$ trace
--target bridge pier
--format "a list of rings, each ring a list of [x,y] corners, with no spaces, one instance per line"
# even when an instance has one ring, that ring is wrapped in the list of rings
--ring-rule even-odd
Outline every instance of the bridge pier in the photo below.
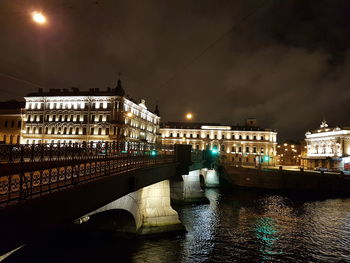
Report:
[[[200,174],[200,170],[194,170],[196,171],[191,171],[186,175],[172,179],[171,180],[171,197],[172,201],[177,202],[194,203],[192,202],[204,203],[208,203],[209,201],[205,196],[202,188],[201,187],[201,175],[202,177],[202,181],[205,181],[204,177]]]
[[[215,188],[220,186],[220,182],[218,172],[214,169],[210,169],[204,168],[200,170],[200,174],[204,176],[204,181],[205,187],[210,188]]]
[[[118,233],[140,234],[140,235],[164,233],[164,232],[185,231],[184,227],[180,221],[177,212],[170,206],[170,191],[169,180],[165,180],[143,188],[128,194],[100,208],[77,220],[79,222],[86,222],[88,226],[100,230],[114,231]]]

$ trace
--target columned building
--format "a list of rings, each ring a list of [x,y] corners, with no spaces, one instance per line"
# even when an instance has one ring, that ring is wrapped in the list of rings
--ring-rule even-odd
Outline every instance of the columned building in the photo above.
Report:
[[[162,125],[160,130],[161,136],[161,140],[163,144],[191,144],[193,149],[203,150],[207,149],[210,150],[217,149],[223,157],[225,156],[226,161],[238,164],[255,166],[259,164],[268,165],[274,165],[276,160],[277,131],[269,129],[264,129],[257,127],[255,119],[249,119],[244,126],[235,126],[223,125],[216,123],[198,123],[176,122],[169,122]]]
[[[309,131],[305,134],[306,138],[305,140],[307,149],[306,156],[303,161],[304,166],[309,169],[320,168],[324,168],[340,170],[350,170],[350,127],[346,128],[347,127],[342,128],[338,127],[332,128],[328,127],[327,121],[323,121],[320,126],[319,130]]]
[[[160,117],[155,113],[148,110],[144,99],[137,103],[125,97],[125,92],[119,79],[115,89],[107,88],[107,90],[91,89],[88,91],[81,91],[77,88],[65,89],[50,89],[47,93],[41,89],[37,92],[29,94],[25,97],[26,106],[25,104],[26,112],[24,118],[24,126],[22,132],[22,143],[55,143],[113,141],[130,141],[155,143],[157,134],[159,130]]]

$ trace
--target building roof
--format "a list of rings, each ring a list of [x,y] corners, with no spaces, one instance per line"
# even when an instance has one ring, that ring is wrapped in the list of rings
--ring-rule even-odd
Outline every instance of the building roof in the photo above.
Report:
[[[99,88],[91,88],[88,90],[81,90],[77,87],[66,88],[62,89],[50,89],[47,91],[45,91],[41,88],[39,88],[37,92],[33,92],[28,94],[27,97],[58,96],[123,96],[125,95],[125,91],[122,86],[121,80],[119,79],[115,88],[112,88],[108,87],[104,90],[100,90]]]
[[[122,80],[118,79],[117,85],[115,89],[115,91],[116,95],[120,96],[124,96],[125,95],[125,91],[122,86],[121,81]]]
[[[310,131],[307,131],[305,135],[308,137],[312,136],[313,137],[317,136],[318,134],[321,136],[327,135],[331,135],[340,134],[344,132],[348,133],[350,131],[350,127],[342,127],[338,126],[334,127],[328,127],[328,125],[326,121],[324,119],[321,124],[319,129]]]
[[[0,110],[7,110],[12,109],[10,110],[14,109],[12,110],[20,109],[25,107],[25,102],[23,101],[10,100],[8,101],[0,102]]]
[[[21,113],[21,109],[25,107],[25,103],[24,101],[8,100],[10,101],[0,102],[0,113],[1,115],[14,114],[19,114]]]
[[[87,91],[82,91],[78,88],[73,87],[69,89],[49,89],[49,91],[44,91],[40,89],[36,92],[29,93],[26,97],[35,97],[64,96],[118,96],[117,92],[116,94],[116,89],[107,88],[106,90],[101,90],[98,88],[91,88]]]
[[[161,123],[161,128],[186,129],[202,129],[203,126],[210,126],[207,129],[211,126],[219,127],[222,126],[224,130],[226,126],[227,127],[230,127],[230,130],[254,131],[271,131],[275,132],[275,130],[269,129],[265,129],[255,126],[245,126],[233,125],[229,125],[218,123],[210,123],[190,122],[167,122],[165,123]]]

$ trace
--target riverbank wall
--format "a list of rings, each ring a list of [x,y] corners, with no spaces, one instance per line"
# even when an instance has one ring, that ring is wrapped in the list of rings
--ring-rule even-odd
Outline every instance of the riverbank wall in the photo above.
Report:
[[[224,165],[220,167],[220,175],[227,181],[234,186],[238,187],[266,189],[273,190],[286,190],[295,191],[314,192],[332,194],[350,195],[350,177],[342,174],[313,172],[309,171],[300,171],[282,170],[249,168]]]

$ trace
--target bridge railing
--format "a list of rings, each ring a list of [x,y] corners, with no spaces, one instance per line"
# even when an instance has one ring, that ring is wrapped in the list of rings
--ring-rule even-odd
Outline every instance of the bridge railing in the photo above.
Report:
[[[172,154],[174,150],[172,145],[153,144],[137,142],[93,142],[89,143],[62,143],[40,144],[14,144],[0,145],[0,163],[13,163],[24,162],[47,161],[58,161],[70,159],[83,159],[94,158],[104,156],[108,156],[142,155],[148,154],[153,155],[157,155],[158,153],[165,154]]]
[[[129,142],[103,142],[99,143],[92,143],[86,144],[82,143],[60,144],[12,145],[0,145],[0,204],[27,199],[45,194],[63,187],[71,187],[78,184],[103,177],[117,174],[161,164],[170,163],[175,161],[175,155],[173,146],[156,144],[139,143]]]

